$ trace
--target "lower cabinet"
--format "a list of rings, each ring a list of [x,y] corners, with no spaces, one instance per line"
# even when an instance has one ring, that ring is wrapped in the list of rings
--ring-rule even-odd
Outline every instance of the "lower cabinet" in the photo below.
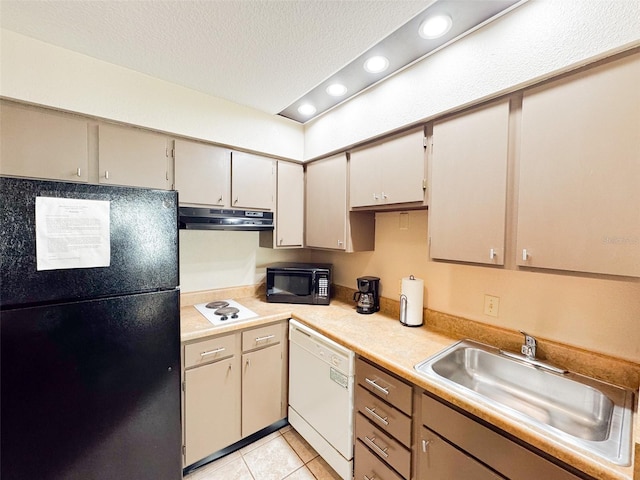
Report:
[[[184,464],[189,465],[241,439],[241,379],[238,334],[227,335],[185,346],[184,403],[183,427],[184,431]]]
[[[418,447],[420,452],[418,459],[419,478],[434,480],[447,480],[453,478],[493,479],[508,478],[523,480],[551,479],[558,480],[576,480],[581,478],[488,428],[430,396],[423,393],[421,401],[421,437]]]
[[[356,447],[354,461],[355,479],[374,479],[395,480],[412,478],[411,471],[412,389],[411,385],[359,357],[356,361],[355,420]]]
[[[479,462],[452,446],[436,434],[425,427],[421,427],[420,441],[418,446],[419,450],[419,470],[418,479],[448,479],[459,478],[479,480],[498,480],[504,478],[496,474]]]
[[[193,464],[286,417],[286,344],[287,321],[209,338],[183,346],[183,417],[184,467]]]
[[[283,374],[286,370],[285,366],[283,346],[285,343],[287,322],[276,324],[243,332],[242,379],[242,437],[246,437],[279,420],[286,416],[286,391],[282,386],[286,384],[283,378]]]
[[[559,480],[579,480],[578,472],[574,473],[490,428],[413,385],[367,360],[358,357],[356,362],[354,480],[448,480],[455,479],[494,480],[507,479],[530,480],[548,479]]]

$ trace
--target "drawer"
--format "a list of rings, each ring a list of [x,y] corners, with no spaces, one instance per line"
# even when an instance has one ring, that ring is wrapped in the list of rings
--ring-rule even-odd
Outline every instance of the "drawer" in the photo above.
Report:
[[[200,365],[211,363],[236,354],[236,334],[231,334],[217,337],[191,344],[185,345],[184,369]]]
[[[357,440],[355,445],[354,464],[354,479],[357,480],[404,480],[400,476],[377,457],[368,450],[361,441]]]
[[[245,331],[242,332],[242,348],[243,352],[276,344],[281,343],[283,339],[283,328],[282,323],[278,323]]]
[[[393,407],[380,399],[361,386],[357,386],[355,397],[355,402],[356,410],[361,413],[373,423],[394,437],[406,446],[410,448],[411,444],[411,431],[412,419],[399,410]]]
[[[356,361],[356,375],[357,383],[377,396],[383,399],[408,415],[412,415],[412,387],[403,381],[360,359]]]
[[[409,478],[411,469],[411,451],[380,429],[368,421],[362,414],[358,413],[356,420],[356,437],[376,455],[387,463],[405,478]]]

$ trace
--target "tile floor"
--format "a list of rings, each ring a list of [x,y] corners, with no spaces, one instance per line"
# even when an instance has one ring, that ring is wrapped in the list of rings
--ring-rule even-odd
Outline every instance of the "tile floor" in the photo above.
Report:
[[[200,468],[185,476],[183,480],[317,480],[341,480],[333,470],[317,453],[291,426],[287,425],[279,430],[239,450]]]

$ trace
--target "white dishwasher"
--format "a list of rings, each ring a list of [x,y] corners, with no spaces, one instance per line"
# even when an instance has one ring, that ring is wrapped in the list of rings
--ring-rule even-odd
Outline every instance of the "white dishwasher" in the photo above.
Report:
[[[353,425],[354,353],[301,323],[291,320],[289,325],[289,397],[288,420],[293,427],[343,479],[350,480],[353,475]]]

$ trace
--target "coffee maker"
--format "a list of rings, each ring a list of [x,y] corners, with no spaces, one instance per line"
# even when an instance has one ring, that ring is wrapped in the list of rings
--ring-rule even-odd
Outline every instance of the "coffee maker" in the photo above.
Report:
[[[357,302],[356,311],[362,314],[370,314],[379,311],[380,307],[379,302],[379,287],[380,277],[366,276],[357,278],[358,291],[354,293],[353,299]]]

